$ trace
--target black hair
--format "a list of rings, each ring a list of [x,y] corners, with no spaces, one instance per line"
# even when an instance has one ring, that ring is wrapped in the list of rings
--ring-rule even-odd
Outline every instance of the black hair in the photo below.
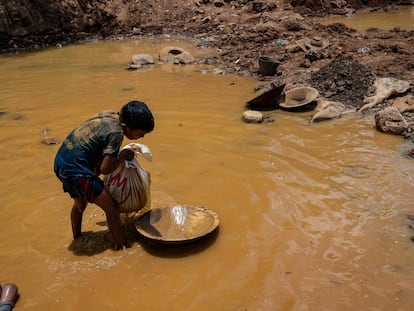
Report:
[[[125,124],[129,128],[132,130],[141,130],[147,132],[151,132],[154,128],[154,120],[153,116],[151,112],[145,103],[140,101],[130,101],[122,107],[119,118],[120,122]]]

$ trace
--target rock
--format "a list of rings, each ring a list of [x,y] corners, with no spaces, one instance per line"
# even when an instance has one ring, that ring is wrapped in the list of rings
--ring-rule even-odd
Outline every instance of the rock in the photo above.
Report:
[[[340,102],[330,101],[322,99],[321,99],[317,101],[317,106],[315,109],[315,113],[311,119],[311,123],[326,120],[337,118],[341,117],[342,113],[345,109],[345,105],[344,104]]]
[[[143,66],[140,64],[130,64],[125,68],[129,70],[134,70],[141,69]]]
[[[43,139],[41,141],[42,144],[49,145],[54,145],[59,143],[59,140],[53,137],[51,137],[48,135],[50,131],[50,129],[48,128],[44,128],[42,129],[43,135]]]
[[[408,156],[412,158],[414,158],[414,149],[411,149],[407,151],[407,156]]]
[[[314,62],[318,60],[329,58],[330,56],[329,52],[325,51],[327,50],[322,51],[316,50],[310,50],[305,53],[305,58],[309,60],[311,64],[313,62]]]
[[[139,65],[143,65],[154,64],[154,60],[152,56],[147,54],[136,54],[132,56],[132,64]]]
[[[183,49],[178,47],[165,47],[160,51],[159,55],[159,59],[162,61],[170,63],[190,64],[194,62],[194,57],[189,53]]]
[[[394,107],[398,109],[400,113],[409,112],[410,112],[414,111],[414,95],[408,95],[395,99],[392,105]]]
[[[361,113],[362,112],[375,106],[392,95],[398,93],[402,94],[406,92],[410,87],[410,83],[407,81],[399,80],[395,78],[387,77],[382,78],[377,78],[375,82],[375,95],[373,96],[366,97],[364,100],[365,105],[360,108]]]
[[[143,68],[144,65],[154,64],[154,62],[153,57],[147,54],[136,54],[132,56],[132,60],[130,64],[126,67],[126,69],[131,70],[135,70]]]
[[[215,0],[213,3],[214,6],[217,7],[221,7],[225,6],[225,5],[224,1],[220,0]]]
[[[388,107],[382,110],[375,114],[375,122],[377,130],[386,133],[397,135],[403,134],[408,130],[409,126],[407,122],[398,110],[397,108],[393,107]]]
[[[53,137],[46,137],[41,140],[42,145],[43,144],[48,145],[54,145],[59,143],[59,140]]]
[[[267,6],[266,1],[253,1],[252,4],[252,11],[258,13],[260,13],[266,10]]]
[[[329,40],[323,38],[319,36],[316,36],[311,39],[307,38],[301,39],[296,41],[296,44],[305,52],[312,50],[315,51],[327,48],[329,45]]]
[[[259,111],[252,110],[248,110],[243,113],[243,120],[248,123],[261,123],[263,120],[263,114]]]

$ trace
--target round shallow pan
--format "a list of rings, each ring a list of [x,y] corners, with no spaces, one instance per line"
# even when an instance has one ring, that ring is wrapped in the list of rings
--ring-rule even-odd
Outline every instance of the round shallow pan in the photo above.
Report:
[[[194,241],[206,236],[215,230],[219,224],[219,219],[217,214],[203,207],[185,206],[174,206],[170,207],[158,208],[152,209],[145,213],[137,220],[136,227],[138,232],[145,237],[156,242],[171,244],[179,244]]]

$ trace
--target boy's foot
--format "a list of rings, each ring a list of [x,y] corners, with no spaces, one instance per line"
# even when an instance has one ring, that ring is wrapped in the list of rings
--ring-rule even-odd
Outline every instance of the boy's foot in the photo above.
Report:
[[[12,308],[13,308],[17,300],[19,295],[18,291],[18,287],[15,284],[9,283],[2,285],[2,287],[0,299],[0,305],[4,305],[8,304]]]

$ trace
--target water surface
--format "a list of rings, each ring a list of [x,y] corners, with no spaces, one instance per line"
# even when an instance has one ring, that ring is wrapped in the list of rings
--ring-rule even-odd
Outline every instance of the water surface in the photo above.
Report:
[[[397,27],[406,30],[414,30],[414,6],[396,6],[395,8],[385,11],[364,11],[358,12],[349,16],[333,16],[325,18],[320,22],[325,25],[335,23],[343,23],[349,27],[354,29],[361,33],[365,32],[369,28],[376,28],[384,30],[391,30]]]
[[[373,127],[373,116],[350,115],[343,119],[310,125],[310,113],[292,113],[276,110],[268,112],[276,122],[264,124],[246,124],[241,121],[246,101],[254,97],[255,81],[241,77],[216,75],[211,72],[215,68],[196,65],[183,66],[157,63],[140,71],[126,71],[125,67],[134,53],[148,53],[156,58],[159,50],[167,45],[180,45],[198,57],[208,51],[194,50],[194,42],[154,41],[101,42],[0,57],[0,166],[1,170],[0,189],[0,282],[16,282],[22,295],[15,310],[227,310],[410,310],[414,303],[414,243],[409,239],[414,233],[406,214],[413,214],[414,160],[403,157],[404,142],[401,137],[378,133]],[[42,145],[43,131],[61,141],[73,127],[98,111],[118,108],[131,99],[144,100],[153,111],[156,122],[155,131],[139,141],[149,146],[153,154],[153,162],[139,161],[152,175],[152,207],[182,204],[205,206],[220,216],[220,231],[209,239],[184,247],[156,248],[135,236],[133,230],[126,228],[133,247],[114,253],[103,212],[92,204],[84,214],[83,237],[78,241],[72,241],[69,216],[72,203],[51,170],[58,145]]]

